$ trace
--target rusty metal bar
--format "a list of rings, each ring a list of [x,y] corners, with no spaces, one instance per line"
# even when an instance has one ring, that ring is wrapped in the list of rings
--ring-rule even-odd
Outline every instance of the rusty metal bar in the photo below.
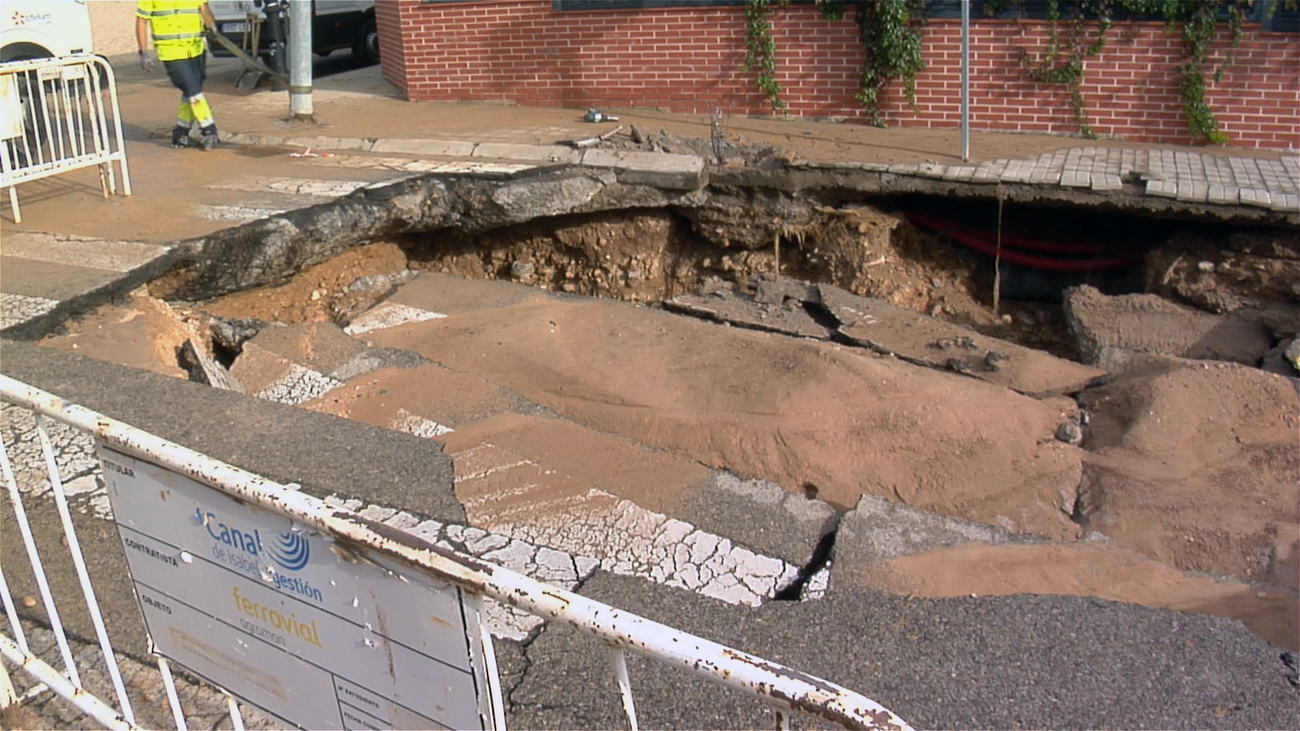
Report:
[[[615,672],[625,713],[628,719],[630,731],[638,731],[638,724],[632,692],[626,664],[625,652],[617,648],[611,648],[610,655]]]
[[[134,725],[135,719],[106,629],[71,517],[63,485],[59,475],[53,447],[41,416],[37,416],[35,422],[58,514],[62,523],[65,538],[84,597],[100,648],[107,661],[106,666],[124,718]]]
[[[73,685],[80,687],[81,682],[44,569],[27,516],[24,504],[8,456],[6,448],[0,443],[0,466],[9,491],[9,495],[15,516],[42,600],[64,663],[66,672]],[[12,622],[17,622],[17,616],[15,612]],[[7,601],[6,608],[12,605],[12,601]]]
[[[106,728],[113,729],[131,730],[140,728],[128,722],[111,707],[92,694],[74,685],[54,668],[29,653],[25,653],[6,635],[0,633],[0,655],[21,668],[60,696],[69,700],[80,710],[96,720]]]
[[[173,716],[178,731],[187,731],[187,727],[182,709],[176,689],[173,676],[170,670],[170,664],[164,657],[158,656],[157,661],[164,685],[165,690]]]
[[[852,729],[910,730],[908,724],[883,706],[847,688],[555,587],[495,565],[442,549],[427,541],[345,509],[329,507],[320,500],[257,475],[216,460],[0,374],[0,393],[4,399],[91,433],[112,446],[317,529],[358,550],[393,559],[416,572],[459,585],[467,591],[489,597],[541,617],[560,621],[616,647],[646,656],[753,695],[777,707],[800,711]]]

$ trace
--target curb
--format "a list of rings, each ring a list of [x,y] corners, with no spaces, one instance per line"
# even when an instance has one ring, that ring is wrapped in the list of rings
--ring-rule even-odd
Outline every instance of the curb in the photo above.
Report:
[[[229,144],[299,147],[313,149],[420,155],[455,158],[485,159],[543,164],[566,164],[611,169],[616,172],[619,182],[631,185],[646,185],[675,190],[695,190],[707,185],[708,177],[703,158],[694,155],[591,149],[583,151],[559,145],[538,145],[417,139],[303,137],[241,133],[226,133],[223,140]]]

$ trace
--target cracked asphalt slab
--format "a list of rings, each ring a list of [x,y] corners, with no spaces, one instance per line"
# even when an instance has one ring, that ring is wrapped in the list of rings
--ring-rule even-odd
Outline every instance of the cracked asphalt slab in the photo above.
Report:
[[[1277,649],[1253,636],[1238,621],[1087,598],[1031,595],[945,599],[914,599],[861,589],[833,589],[822,601],[770,602],[758,608],[733,607],[682,591],[598,572],[580,587],[581,594],[854,689],[920,728],[946,729],[1193,728],[1291,729],[1300,727],[1300,696]],[[528,671],[507,695],[516,725],[531,728],[618,728],[624,721],[605,646],[552,622],[525,649]],[[689,674],[640,657],[629,657],[629,670],[642,728],[761,728],[773,725],[772,713],[758,701]],[[586,691],[581,698],[557,698],[557,688],[573,687],[575,679]],[[796,715],[797,728],[823,727],[814,720]]]

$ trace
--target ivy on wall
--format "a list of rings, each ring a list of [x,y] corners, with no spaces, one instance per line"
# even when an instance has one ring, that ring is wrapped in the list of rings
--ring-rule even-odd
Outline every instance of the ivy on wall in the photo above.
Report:
[[[1042,83],[1063,85],[1069,91],[1072,108],[1081,133],[1089,138],[1096,137],[1089,124],[1086,102],[1080,90],[1086,59],[1095,56],[1103,50],[1117,13],[1140,18],[1159,18],[1165,22],[1167,32],[1179,33],[1183,44],[1184,60],[1179,66],[1178,86],[1189,131],[1197,138],[1213,144],[1225,144],[1229,139],[1219,128],[1217,119],[1205,98],[1207,74],[1218,81],[1234,59],[1234,50],[1239,47],[1246,11],[1255,0],[1046,0],[1049,37],[1045,50],[1034,59],[1028,51],[1022,51],[1021,59],[1028,77]],[[1209,57],[1221,15],[1226,17],[1230,38],[1230,51],[1223,64],[1211,70]],[[986,14],[1024,5],[1025,0],[991,0],[985,4]],[[1066,17],[1061,18],[1064,4]]]
[[[1021,50],[1020,62],[1025,75],[1040,83],[1064,86],[1069,91],[1070,104],[1081,134],[1095,138],[1081,86],[1087,60],[1102,52],[1117,17],[1164,20],[1167,32],[1180,34],[1184,53],[1178,84],[1188,129],[1195,137],[1217,145],[1228,141],[1205,97],[1208,76],[1218,82],[1227,67],[1231,65],[1242,36],[1242,23],[1261,0],[982,0],[983,13],[990,16],[1045,9],[1049,37],[1042,51]],[[908,103],[915,113],[915,78],[925,68],[921,41],[927,6],[942,6],[943,0],[815,0],[827,21],[840,21],[852,7],[865,55],[857,98],[873,123],[882,126],[881,97],[894,82],[901,82]],[[772,37],[771,15],[775,9],[787,7],[792,0],[746,0],[747,48],[744,70],[755,74],[757,85],[777,111],[787,109],[776,76],[776,45]],[[1210,52],[1222,20],[1226,20],[1230,41],[1230,52],[1222,64],[1213,65]],[[1293,9],[1299,0],[1272,0],[1268,12],[1275,12],[1279,6]]]
[[[915,112],[915,77],[924,67],[921,27],[924,22],[923,0],[816,0],[823,18],[833,22],[843,20],[848,5],[853,5],[865,56],[856,99],[866,109],[873,124],[885,126],[880,111],[881,94],[896,81],[901,81],[908,104]],[[768,98],[774,110],[783,111],[787,106],[780,96],[780,84],[775,80],[776,48],[771,35],[771,14],[774,7],[787,7],[792,0],[746,0],[747,52],[743,70],[755,74],[757,86]]]

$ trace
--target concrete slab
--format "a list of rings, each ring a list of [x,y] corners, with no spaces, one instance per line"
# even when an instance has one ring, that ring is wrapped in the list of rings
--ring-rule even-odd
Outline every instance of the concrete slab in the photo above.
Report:
[[[1294,194],[1283,194],[1272,196],[1271,209],[1284,212],[1293,212],[1300,211],[1300,195]]]
[[[976,169],[972,177],[972,182],[998,182],[1006,168],[1009,161],[1000,160],[981,163]]]
[[[676,190],[693,190],[703,186],[707,180],[703,159],[697,156],[634,151],[607,150],[596,148],[582,152],[581,163],[586,166],[612,168],[617,172],[618,180],[625,184],[642,184]]]
[[[24,323],[42,317],[56,308],[59,304],[58,300],[29,296],[7,292],[0,292],[0,330]]]
[[[35,338],[45,334],[72,313],[86,310],[122,295],[159,275],[172,264],[176,251],[168,246],[18,231],[5,231],[3,253],[0,257],[0,290],[3,294],[0,323],[7,337]]]
[[[504,308],[534,299],[550,296],[532,287],[499,280],[471,280],[435,272],[421,272],[415,279],[402,285],[385,303],[409,307],[418,312],[425,312],[444,316]],[[417,319],[433,319],[421,316]]]
[[[1028,394],[1066,393],[1078,390],[1093,379],[1104,375],[1103,371],[1049,355],[1043,352],[982,335],[977,332],[899,308],[882,301],[865,298],[825,285],[818,285],[817,290],[823,307],[842,322],[838,332],[851,340],[871,349],[934,368],[947,369]]]
[[[270,177],[261,176],[230,179],[209,185],[212,189],[268,193],[296,196],[307,196],[323,199],[337,198],[372,184],[373,180],[325,180],[314,178],[284,177]]]
[[[352,496],[383,504],[399,504],[416,513],[447,522],[465,523],[465,512],[454,495],[452,463],[436,442],[176,379],[14,341],[4,341],[0,372],[196,450],[283,483],[296,482],[314,496]]]
[[[1207,189],[1207,202],[1225,205],[1236,205],[1239,200],[1239,190],[1235,185],[1225,184],[1210,184]]]
[[[1225,360],[1255,366],[1272,345],[1272,339],[1257,310],[1244,310],[1228,315],[1217,315],[1171,302],[1156,295],[1142,294],[1108,296],[1089,286],[1066,289],[1064,303],[1066,319],[1077,340],[1080,353],[1085,362],[1097,363],[1106,348],[1200,359]]]
[[[259,207],[199,204],[195,204],[194,209],[197,215],[205,219],[215,221],[227,221],[237,223],[243,223],[279,215],[291,209],[289,206],[279,207]]]
[[[1187,179],[1178,181],[1176,196],[1179,201],[1196,202],[1204,201],[1208,192],[1208,185],[1202,182],[1192,179]]]
[[[577,164],[580,160],[580,153],[574,149],[555,145],[531,145],[483,142],[475,145],[471,156],[523,161],[569,164]]]
[[[839,514],[825,502],[786,491],[778,485],[766,480],[741,478],[729,473],[715,471],[707,481],[689,494],[681,510],[681,515],[704,530],[729,537],[740,544],[800,567],[806,567],[814,560],[823,542],[836,528],[840,520]]]
[[[1157,179],[1153,179],[1148,181],[1144,191],[1148,195],[1167,198],[1177,198],[1178,187],[1176,182]]]
[[[1269,191],[1258,187],[1242,188],[1240,191],[1240,200],[1241,204],[1254,206],[1264,208],[1268,208],[1272,206],[1272,197]]]
[[[625,438],[598,433],[574,423],[541,415],[502,414],[458,429],[441,437],[457,464],[457,490],[472,524],[487,530],[568,553],[596,558],[606,570],[675,585],[731,602],[758,605],[795,577],[797,567],[749,549],[734,535],[737,524],[727,525],[728,534],[715,534],[695,524],[691,510],[681,510],[682,498],[693,493],[710,474],[696,463],[645,448]],[[816,540],[797,548],[793,552],[811,552]],[[734,516],[742,524],[753,510]]]
[[[858,576],[891,559],[920,554],[928,551],[968,544],[998,545],[1003,544],[1044,544],[1048,542],[1034,535],[1012,533],[996,526],[946,516],[873,496],[863,496],[856,507],[842,517],[837,535],[831,573],[831,584],[835,587],[860,586]]]
[[[118,241],[26,231],[11,231],[4,234],[3,251],[4,256],[116,272],[126,272],[149,263],[167,253],[168,247],[155,244],[127,241]]]
[[[1073,187],[1078,188],[1091,187],[1092,183],[1091,173],[1086,171],[1077,170],[1073,171],[1067,170],[1061,174],[1060,185],[1064,187]]]
[[[975,171],[975,167],[970,165],[950,165],[945,167],[942,178],[945,180],[968,181],[973,177]]]
[[[666,309],[743,327],[782,333],[793,336],[826,339],[830,336],[828,329],[809,315],[799,300],[789,300],[783,303],[760,303],[745,295],[738,295],[728,290],[721,290],[711,295],[680,295],[664,303]]]
[[[916,174],[921,177],[933,179],[943,179],[947,170],[947,166],[937,163],[927,163],[920,164]]]
[[[1091,184],[1092,190],[1099,192],[1105,192],[1123,190],[1123,183],[1121,177],[1116,174],[1094,174],[1091,179]]]
[[[62,301],[113,283],[120,278],[120,272],[0,255],[0,269],[3,273],[3,286],[5,292],[32,297],[41,297],[56,301]]]
[[[312,150],[343,150],[368,151],[372,148],[374,141],[366,138],[344,137],[329,137],[316,136],[312,137],[286,137],[281,144],[287,146],[300,147]]]
[[[1036,160],[1029,182],[1036,184],[1055,183],[1059,182],[1062,172],[1061,168],[1053,165],[1054,156],[1050,153],[1045,153]]]
[[[375,141],[371,148],[372,152],[383,153],[400,153],[418,155],[428,155],[446,157],[467,157],[472,156],[476,143],[467,141],[416,139],[394,139],[382,138]]]

